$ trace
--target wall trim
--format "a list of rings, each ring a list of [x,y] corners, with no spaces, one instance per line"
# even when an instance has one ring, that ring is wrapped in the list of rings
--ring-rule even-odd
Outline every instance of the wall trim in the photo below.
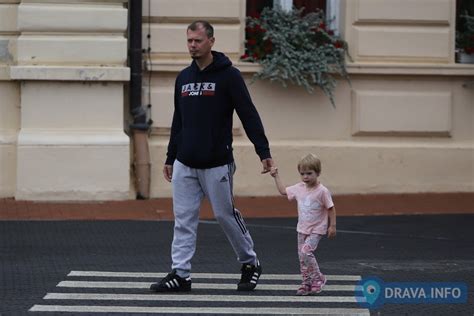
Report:
[[[398,63],[347,63],[347,70],[349,74],[385,75],[416,75],[439,76],[474,76],[474,64],[437,64],[415,63],[406,64]],[[190,64],[190,60],[154,60],[151,62],[147,62],[147,70],[154,72],[179,72]],[[242,73],[256,73],[262,68],[258,63],[243,62],[234,60],[233,63]]]
[[[116,81],[121,82],[130,80],[130,68],[126,67],[98,67],[76,66],[10,66],[10,75],[12,80],[39,80],[78,81]]]

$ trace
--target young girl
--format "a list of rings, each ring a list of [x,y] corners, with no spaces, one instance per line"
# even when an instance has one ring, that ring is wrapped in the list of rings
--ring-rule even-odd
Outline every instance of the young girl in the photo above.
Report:
[[[317,180],[321,172],[321,162],[314,154],[308,154],[299,161],[298,168],[302,181],[292,186],[285,187],[280,179],[277,168],[273,167],[270,174],[274,177],[275,182],[279,192],[290,200],[296,199],[298,210],[298,222],[297,226],[298,238],[298,251],[302,281],[301,287],[297,290],[296,295],[309,295],[320,293],[323,287],[326,283],[326,277],[321,273],[317,262],[313,252],[315,251],[321,238],[327,233],[329,238],[336,236],[336,211],[329,190]]]

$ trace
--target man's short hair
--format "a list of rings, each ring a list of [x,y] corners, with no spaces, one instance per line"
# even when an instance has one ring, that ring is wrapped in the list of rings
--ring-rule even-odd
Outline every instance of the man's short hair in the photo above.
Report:
[[[207,37],[210,38],[214,36],[214,29],[212,25],[207,21],[203,20],[197,20],[193,22],[187,27],[187,30],[196,31],[198,28],[203,27],[205,30]]]

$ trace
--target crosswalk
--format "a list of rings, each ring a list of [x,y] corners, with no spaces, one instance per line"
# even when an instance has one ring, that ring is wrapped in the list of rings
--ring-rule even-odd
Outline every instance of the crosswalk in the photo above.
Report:
[[[46,294],[40,304],[31,307],[29,312],[88,313],[116,313],[183,314],[223,314],[256,315],[260,314],[283,315],[370,315],[369,311],[358,306],[357,302],[362,301],[360,289],[357,283],[361,277],[354,275],[327,275],[328,283],[320,295],[303,297],[293,295],[300,281],[300,274],[263,274],[256,290],[250,293],[236,292],[236,284],[241,274],[207,273],[192,273],[192,292],[156,294],[148,291],[150,284],[164,277],[166,273],[119,272],[103,271],[71,271],[64,280],[59,282],[53,292]]]

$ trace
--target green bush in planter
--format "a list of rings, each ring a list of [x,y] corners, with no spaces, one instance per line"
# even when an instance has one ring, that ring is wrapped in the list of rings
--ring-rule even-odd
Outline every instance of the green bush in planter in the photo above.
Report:
[[[245,61],[259,62],[263,68],[254,77],[279,82],[286,88],[289,83],[304,87],[309,93],[313,92],[315,86],[319,87],[329,98],[333,106],[335,106],[334,93],[338,74],[350,82],[345,65],[345,57],[348,47],[346,42],[327,28],[327,22],[323,11],[315,12],[302,16],[303,9],[287,11],[277,8],[265,8],[262,12],[260,17],[249,17],[247,23],[247,40],[246,44],[247,52],[241,59]]]

